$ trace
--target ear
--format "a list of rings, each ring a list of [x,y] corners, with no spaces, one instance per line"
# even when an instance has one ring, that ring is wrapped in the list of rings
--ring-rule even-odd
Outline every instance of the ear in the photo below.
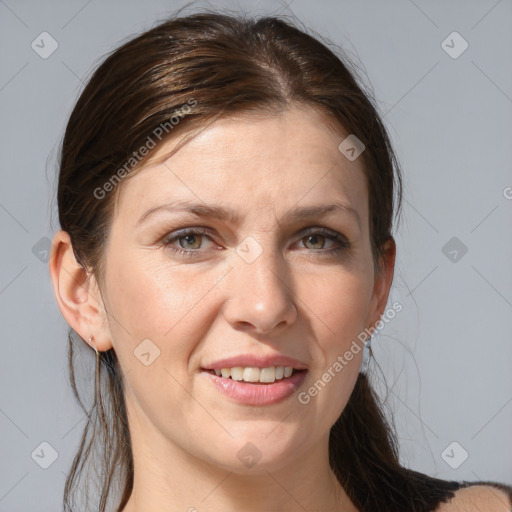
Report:
[[[91,335],[93,336],[92,348],[96,347],[100,351],[105,351],[112,347],[111,337],[109,332],[105,305],[95,278],[92,274],[87,272],[75,259],[69,234],[60,229],[54,236],[49,261],[49,270],[57,303],[62,314],[68,323],[84,340],[88,340]]]
[[[382,247],[382,255],[379,261],[379,271],[375,273],[374,286],[370,307],[368,327],[374,327],[381,318],[385,311],[390,290],[393,279],[396,253],[396,245],[394,240],[391,236],[384,243]]]

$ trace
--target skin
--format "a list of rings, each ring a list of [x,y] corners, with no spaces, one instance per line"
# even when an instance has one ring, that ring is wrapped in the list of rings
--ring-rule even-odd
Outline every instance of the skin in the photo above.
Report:
[[[122,183],[106,252],[104,284],[85,272],[75,261],[67,234],[59,230],[54,237],[50,271],[57,301],[66,320],[85,341],[91,334],[99,351],[114,348],[123,370],[135,469],[134,490],[124,512],[156,510],[211,511],[352,511],[356,509],[328,467],[328,431],[346,405],[361,367],[362,350],[306,405],[299,403],[296,393],[283,401],[263,407],[240,404],[218,392],[200,366],[219,358],[246,353],[261,355],[279,353],[298,359],[309,368],[300,391],[309,389],[365,329],[376,324],[384,312],[393,275],[396,248],[392,240],[386,244],[380,273],[374,272],[369,233],[368,191],[361,157],[350,162],[337,148],[348,133],[330,128],[316,111],[294,106],[282,113],[267,117],[246,114],[218,120],[162,164],[150,165]],[[182,212],[159,211],[137,227],[137,220],[148,210],[177,199],[232,207],[240,216],[239,222],[192,216]],[[340,209],[323,218],[295,219],[284,216],[293,208],[327,204],[341,201],[356,210],[360,220]],[[184,227],[207,227],[215,234],[176,239],[169,248],[159,242]],[[147,338],[161,351],[158,357],[146,367],[133,352]],[[262,253],[249,264],[235,251],[249,235],[258,243]],[[249,442],[256,446],[261,458],[252,468],[241,463],[236,453]],[[338,246],[336,241],[317,233],[323,227],[345,236],[351,246],[329,256],[325,251]],[[196,251],[192,257],[179,257],[170,247]],[[158,152],[171,150],[178,139],[166,142]],[[305,229],[316,228],[307,236]]]
[[[483,485],[477,485],[461,489],[455,493],[454,498],[447,503],[440,505],[435,512],[510,512],[510,500],[504,491],[491,486]]]

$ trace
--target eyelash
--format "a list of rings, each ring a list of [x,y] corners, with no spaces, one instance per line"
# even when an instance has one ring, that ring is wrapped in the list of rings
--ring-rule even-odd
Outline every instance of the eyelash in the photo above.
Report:
[[[338,242],[338,247],[327,250],[312,250],[316,257],[324,257],[336,254],[350,247],[351,245],[343,236],[338,233],[322,228],[311,228],[298,240],[300,241],[309,236],[318,234],[334,242]],[[169,249],[181,256],[186,257],[195,257],[200,250],[186,250],[181,248],[173,247],[171,244],[175,241],[190,235],[207,235],[210,239],[213,234],[210,230],[203,228],[186,228],[178,231],[172,234],[172,236],[164,238],[161,243],[164,247]]]

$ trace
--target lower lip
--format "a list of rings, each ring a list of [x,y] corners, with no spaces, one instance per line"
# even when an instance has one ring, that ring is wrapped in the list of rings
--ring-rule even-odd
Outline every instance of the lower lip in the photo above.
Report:
[[[236,381],[229,378],[224,378],[211,373],[207,371],[203,371],[212,381],[215,386],[223,393],[229,397],[241,403],[252,405],[267,405],[279,402],[287,398],[297,391],[305,378],[307,370],[304,370],[296,372],[290,377],[275,381],[274,383],[252,383],[241,381]]]

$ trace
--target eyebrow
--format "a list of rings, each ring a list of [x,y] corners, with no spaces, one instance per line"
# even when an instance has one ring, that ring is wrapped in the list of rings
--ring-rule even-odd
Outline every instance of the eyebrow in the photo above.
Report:
[[[231,223],[236,224],[240,222],[240,215],[236,210],[217,205],[209,205],[198,203],[193,203],[186,201],[175,201],[170,203],[154,207],[146,211],[139,219],[135,225],[140,226],[151,216],[155,213],[160,211],[183,212],[191,213],[199,217],[203,217],[214,218],[223,221],[228,221]],[[305,207],[295,207],[284,215],[284,218],[294,218],[300,220],[305,220],[315,218],[322,218],[338,210],[350,214],[357,222],[359,227],[361,227],[360,217],[357,210],[348,205],[341,202],[337,202],[330,204]]]

